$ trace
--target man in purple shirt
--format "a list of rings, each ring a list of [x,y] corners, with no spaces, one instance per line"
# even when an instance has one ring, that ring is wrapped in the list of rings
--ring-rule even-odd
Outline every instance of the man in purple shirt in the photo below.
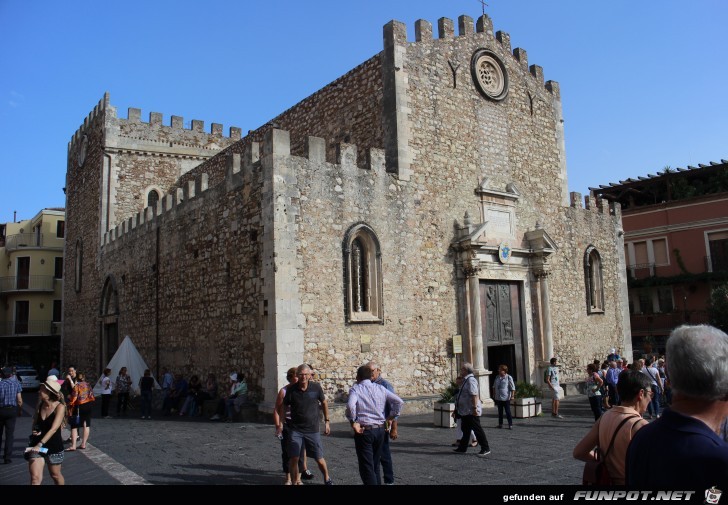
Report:
[[[357,383],[350,389],[346,412],[346,416],[352,425],[360,475],[364,485],[381,485],[380,466],[382,448],[386,434],[386,421],[390,421],[399,416],[404,402],[401,398],[384,387],[372,382],[372,370],[368,364],[359,367],[357,371]],[[385,416],[384,411],[389,406],[389,415]]]
[[[398,421],[396,417],[389,424],[388,433],[385,433],[382,451],[381,466],[385,485],[394,485],[394,471],[389,440],[396,440],[398,437]],[[366,364],[372,369],[372,376],[371,381],[384,387],[391,392],[396,394],[394,387],[388,381],[382,377],[379,365],[372,361]],[[385,417],[389,417],[390,411],[389,404],[386,404],[384,413]]]

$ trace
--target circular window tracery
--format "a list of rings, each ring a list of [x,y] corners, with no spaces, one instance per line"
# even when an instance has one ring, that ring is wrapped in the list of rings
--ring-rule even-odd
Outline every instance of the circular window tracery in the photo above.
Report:
[[[479,49],[473,55],[471,62],[471,70],[473,78],[477,88],[485,97],[495,101],[499,101],[505,98],[508,92],[508,77],[505,66],[502,62],[492,51],[485,49]]]

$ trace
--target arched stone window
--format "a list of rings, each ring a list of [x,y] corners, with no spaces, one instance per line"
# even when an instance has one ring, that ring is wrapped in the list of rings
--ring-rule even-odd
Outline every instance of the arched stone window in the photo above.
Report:
[[[586,289],[587,309],[588,314],[604,312],[604,293],[603,288],[602,265],[600,254],[594,246],[590,245],[586,250],[584,258],[584,265]]]
[[[82,285],[82,277],[83,255],[83,248],[81,239],[78,239],[76,243],[75,260],[74,284],[74,288],[77,293],[81,291]]]
[[[148,192],[147,197],[147,207],[157,208],[156,207],[156,206],[160,198],[160,195],[158,191],[154,189],[153,189]]]
[[[359,223],[350,228],[346,233],[343,244],[344,287],[345,291],[345,307],[347,322],[352,323],[383,323],[381,255],[379,242],[373,230],[365,224]]]

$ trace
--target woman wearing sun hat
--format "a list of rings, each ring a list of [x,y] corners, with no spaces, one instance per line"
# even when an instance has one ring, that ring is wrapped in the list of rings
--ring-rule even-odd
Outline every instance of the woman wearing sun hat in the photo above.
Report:
[[[64,458],[63,442],[61,432],[61,428],[65,422],[66,412],[66,407],[60,384],[55,376],[49,375],[39,389],[39,402],[33,420],[33,426],[26,457],[29,462],[29,469],[31,481],[31,485],[41,485],[43,469],[47,462],[49,474],[56,485],[64,485],[65,481],[60,469]],[[41,453],[41,448],[47,448],[47,453]]]

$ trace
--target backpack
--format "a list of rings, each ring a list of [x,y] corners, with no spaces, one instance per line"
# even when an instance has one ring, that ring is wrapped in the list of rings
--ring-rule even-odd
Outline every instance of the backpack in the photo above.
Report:
[[[546,368],[544,372],[544,374],[543,379],[545,384],[548,384],[548,381],[550,368]]]

